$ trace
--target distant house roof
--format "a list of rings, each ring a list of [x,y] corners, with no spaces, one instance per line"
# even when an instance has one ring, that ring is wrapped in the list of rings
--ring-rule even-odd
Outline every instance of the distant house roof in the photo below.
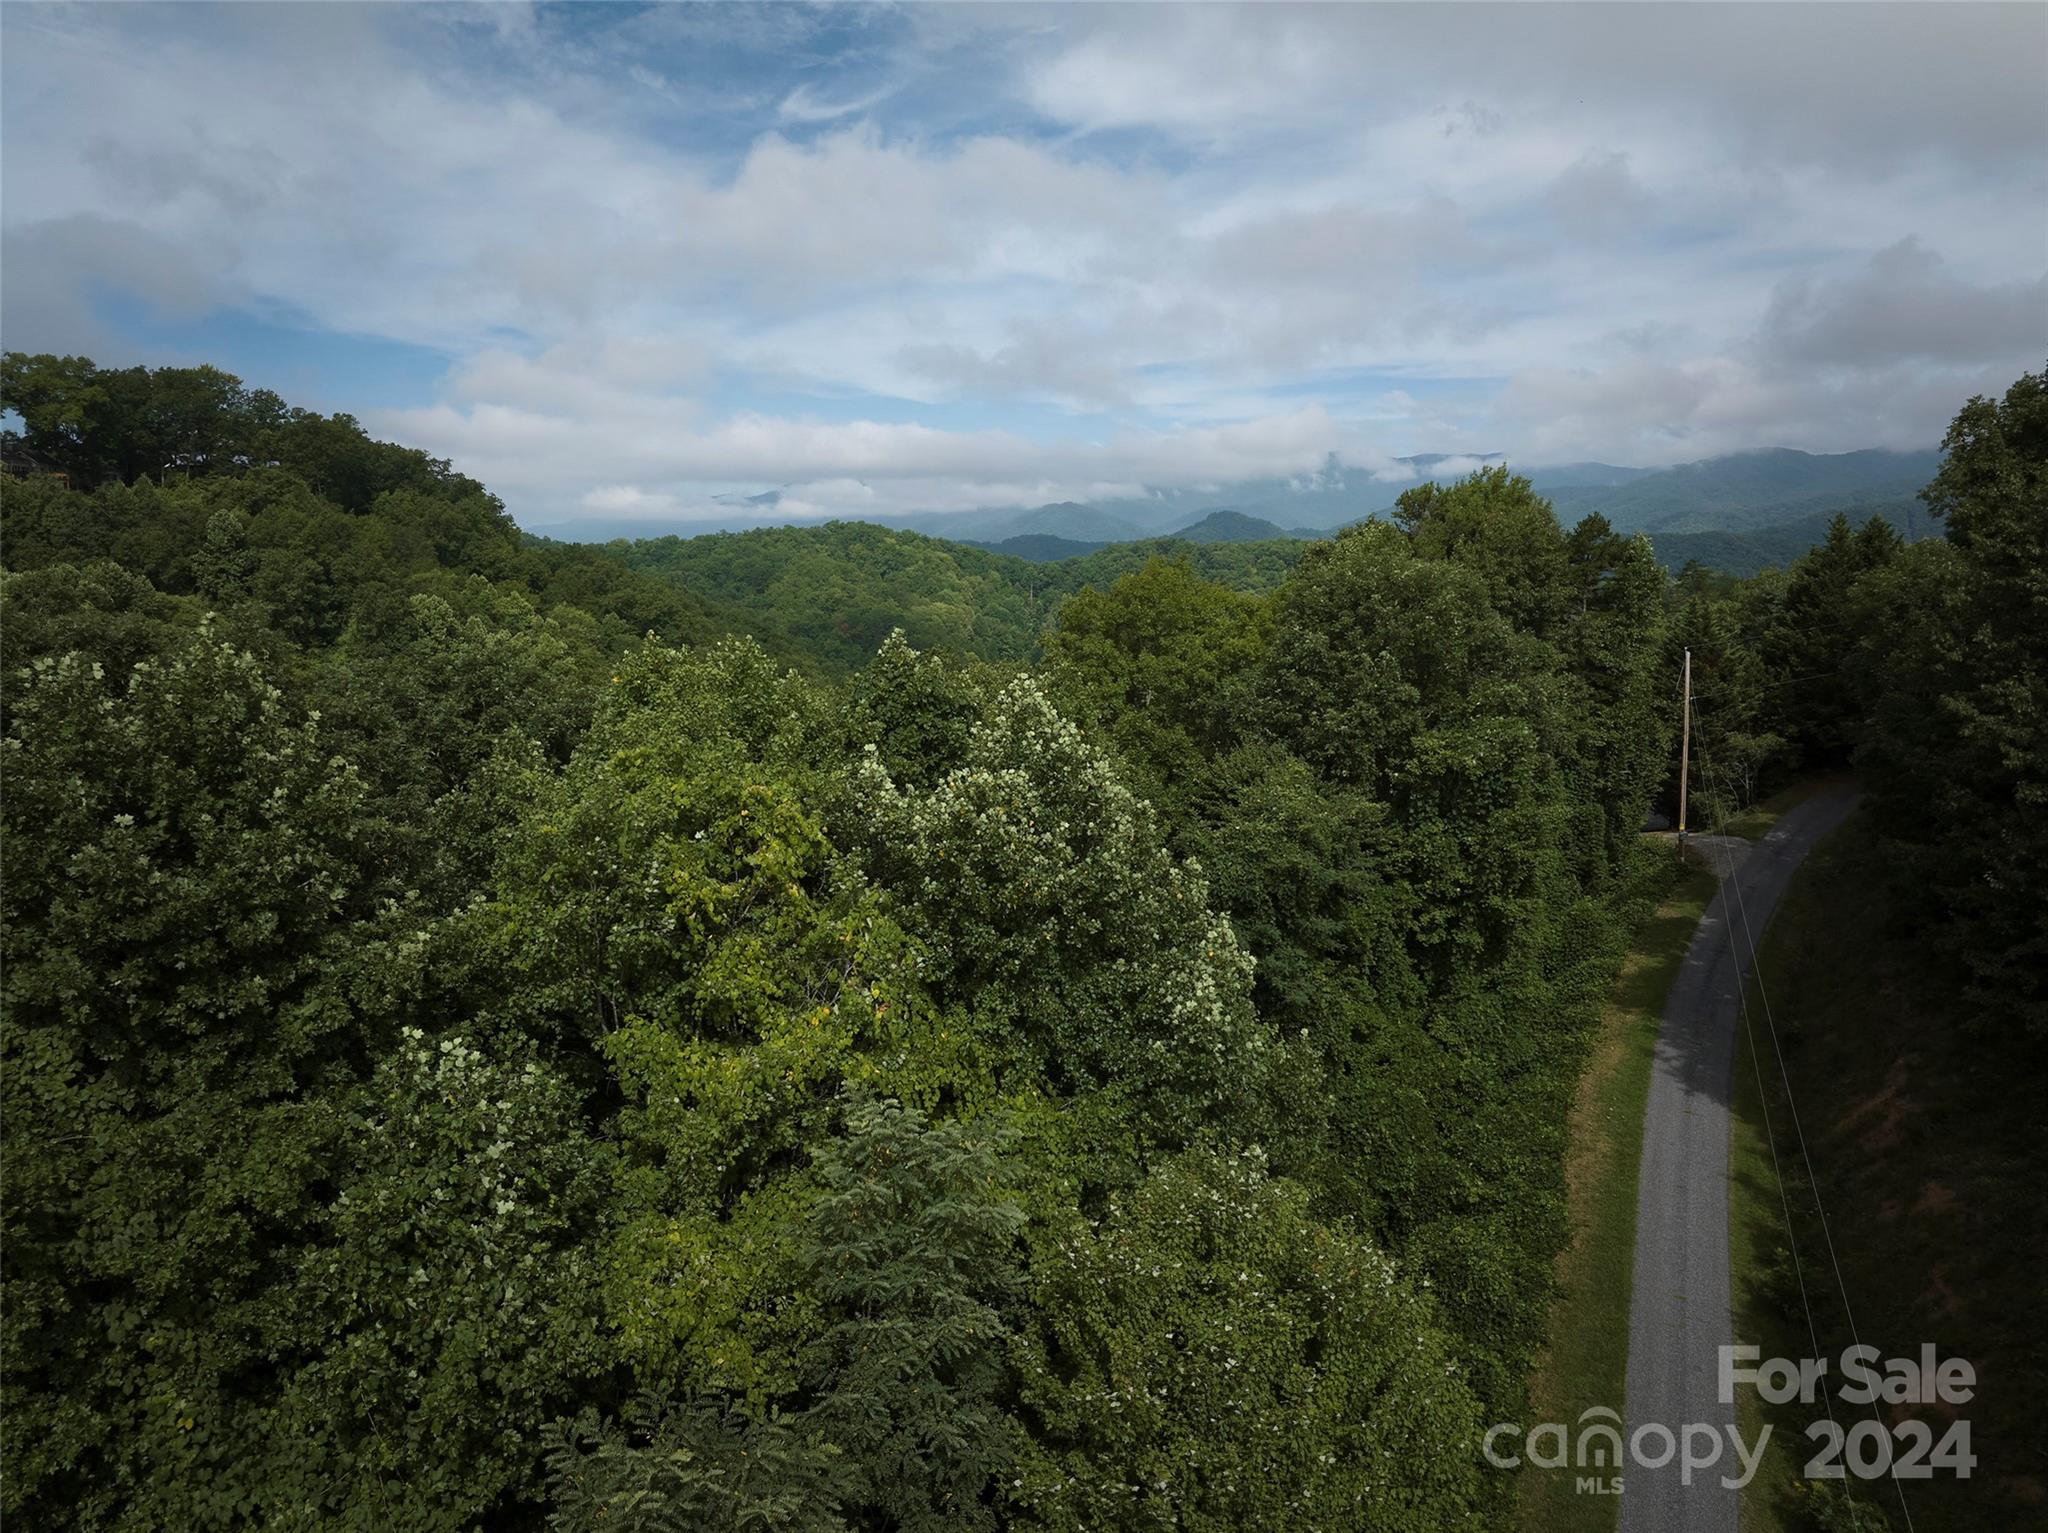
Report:
[[[10,477],[25,478],[44,476],[56,477],[69,483],[70,475],[53,462],[15,442],[8,442],[0,446],[0,470]]]
[[[10,470],[19,469],[32,472],[55,472],[55,465],[16,441],[0,442],[0,463]]]

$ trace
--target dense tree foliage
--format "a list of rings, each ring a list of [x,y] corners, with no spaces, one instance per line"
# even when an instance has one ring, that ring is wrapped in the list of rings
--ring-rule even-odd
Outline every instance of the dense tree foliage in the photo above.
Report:
[[[1050,677],[1067,706],[1117,744],[1170,820],[1170,840],[1197,857],[1255,960],[1257,1008],[1301,1056],[1290,1068],[1320,1085],[1321,1113],[1309,1114],[1297,1085],[1287,1132],[1271,1141],[1280,1164],[1316,1192],[1316,1207],[1356,1219],[1431,1280],[1486,1407],[1510,1412],[1541,1328],[1547,1258],[1560,1237],[1556,1134],[1576,1065],[1576,1038],[1631,870],[1633,836],[1662,765],[1668,718],[1660,711],[1661,580],[1643,542],[1614,539],[1597,523],[1567,538],[1525,481],[1494,471],[1447,489],[1429,485],[1403,498],[1401,525],[1365,524],[1311,548],[1270,604],[1234,595],[1162,566],[1068,603],[1050,647]]]
[[[49,475],[6,483],[4,816],[5,1512],[28,1523],[104,1528],[1469,1528],[1502,1516],[1506,1484],[1476,1461],[1480,1424],[1516,1415],[1562,1235],[1561,1129],[1596,1001],[1648,879],[1635,834],[1669,764],[1678,647],[1694,649],[1705,794],[1728,803],[1796,764],[1860,759],[1882,804],[1931,803],[1953,833],[1907,846],[1987,998],[2032,1017],[2041,849],[1996,820],[2040,797],[2041,379],[1964,412],[1931,498],[1952,536],[1923,550],[1846,529],[1784,577],[1666,584],[1647,547],[1592,518],[1567,532],[1526,482],[1498,470],[1404,496],[1397,517],[1317,543],[1149,549],[1039,566],[875,528],[831,527],[594,550],[524,541],[484,490],[439,464],[200,369],[105,373],[78,359],[8,357],[4,396]]]
[[[288,408],[274,392],[246,389],[240,379],[212,367],[99,369],[87,358],[8,353],[0,361],[0,407],[21,418],[20,444],[85,490],[107,484],[239,473],[266,466],[285,468],[312,493],[349,511],[366,511],[382,493],[404,490],[481,496],[482,487],[422,452],[371,440],[352,417]]]
[[[1870,721],[1857,756],[1872,785],[1887,843],[1965,967],[1970,992],[1989,1025],[2019,1024],[2037,1047],[2048,1037],[2048,679],[2048,368],[2019,379],[2001,400],[1973,399],[1956,418],[1946,438],[1947,460],[1924,497],[1947,531],[1947,542],[1914,547],[1879,570],[1861,601],[1856,680]]]
[[[666,537],[607,545],[610,552],[631,568],[655,573],[718,607],[743,614],[751,632],[778,637],[831,672],[862,668],[891,632],[901,632],[913,647],[997,662],[1020,662],[1036,658],[1056,609],[1078,590],[1104,586],[1168,557],[1204,578],[1244,591],[1271,591],[1285,578],[1306,545],[1291,539],[1245,544],[1205,544],[1162,539],[1113,546],[1076,558],[1040,563],[913,533],[856,522],[808,527],[778,527],[689,538]]]
[[[901,629],[913,645],[1018,662],[1031,657],[1042,613],[1031,593],[1017,579],[1024,562],[921,536],[863,524],[834,524],[823,528],[781,527],[687,539],[668,537],[614,546],[630,566],[660,573],[678,584],[745,610],[753,617],[807,643],[842,670],[862,665],[892,631]]]
[[[1234,1156],[1199,1150],[1163,1161],[1093,1223],[1071,1213],[1044,1229],[1033,1261],[1035,1325],[1019,1347],[1024,1418],[1036,1425],[1016,1485],[1024,1518],[1048,1529],[1244,1530],[1453,1529],[1472,1526],[1480,1496],[1472,1442],[1482,1422],[1426,1304],[1367,1240],[1309,1214],[1306,1190],[1270,1175],[1261,1155],[1250,1149]]]

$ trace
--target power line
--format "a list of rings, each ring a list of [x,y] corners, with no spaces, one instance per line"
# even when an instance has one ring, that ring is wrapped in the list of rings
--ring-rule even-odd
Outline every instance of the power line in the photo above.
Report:
[[[1786,1106],[1791,1119],[1826,1248],[1854,1346],[1862,1347],[1847,1289],[1836,1255],[1816,1173],[1809,1152],[1797,1110],[1795,1097],[1771,1010],[1761,970],[1756,961],[1756,945],[1749,923],[1739,879],[1736,883],[1736,905],[1742,920],[1745,942],[1751,952],[1751,971],[1755,978],[1786,1099]],[[1913,1523],[1898,1474],[1890,1434],[1885,1428],[1873,1393],[1870,1408],[1871,1419],[1877,1424],[1885,1449],[1886,1463],[1908,1531],[1912,1533]],[[1752,1063],[1757,1067],[1761,1091],[1761,1072],[1753,1041],[1751,1045]]]
[[[1848,668],[1844,666],[1837,666],[1818,671],[1792,676],[1761,684],[1749,689],[1755,692],[1767,692],[1800,682],[1839,675]]]
[[[1796,1101],[1764,982],[1740,880],[1734,876],[1734,858],[1720,881],[1724,906],[1731,883],[1750,960],[1748,974],[1755,979],[1798,1147],[1853,1345],[1862,1347],[1846,1285],[1833,1244],[1819,1183],[1796,1108]],[[1778,1185],[1785,1227],[1809,1332],[1817,1356],[1821,1353],[1813,1312],[1804,1279],[1782,1167],[1778,1155],[1739,955],[1734,946],[1734,927],[1728,925],[1730,952],[1737,968],[1739,1006],[1758,1087],[1760,1111]],[[1894,1450],[1873,1396],[1869,1410],[1885,1446],[1886,1465],[1909,1533],[1914,1526],[1897,1470]],[[1704,740],[1701,747],[1703,781],[1712,778]],[[1840,1430],[1834,1419],[1831,1398],[1823,1393],[1830,1424]],[[1845,1475],[1844,1490],[1853,1502],[1854,1494]],[[1725,808],[1721,824],[1727,824]]]
[[[1735,877],[1736,859],[1731,855],[1724,856],[1725,871],[1719,875],[1719,891],[1728,938],[1730,959],[1735,964],[1738,1005],[1757,1082],[1759,1107],[1764,1119],[1764,1134],[1780,1196],[1785,1232],[1814,1356],[1823,1356],[1813,1311],[1806,1285],[1786,1184],[1782,1172],[1766,1094],[1754,1040],[1740,953],[1736,950],[1733,925],[1725,920],[1730,883],[1740,883]],[[1708,752],[1703,738],[1701,748],[1703,785],[1713,780]],[[1715,803],[1722,808],[1718,833],[1725,838],[1728,815],[1726,805],[1716,796]],[[1839,1430],[1832,1411],[1832,1395],[1824,1391],[1823,1398],[1830,1425]],[[1754,947],[1751,943],[1751,961],[1754,966]]]

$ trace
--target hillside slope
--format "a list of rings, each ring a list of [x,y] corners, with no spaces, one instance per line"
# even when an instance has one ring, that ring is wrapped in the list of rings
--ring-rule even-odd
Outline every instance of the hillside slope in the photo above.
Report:
[[[1231,510],[1219,510],[1175,532],[1171,536],[1193,542],[1216,543],[1252,542],[1290,537],[1296,535],[1270,521]]]
[[[1649,534],[1658,562],[1674,574],[1691,562],[1736,577],[1745,577],[1770,567],[1785,568],[1825,540],[1834,515],[1842,514],[1858,525],[1874,516],[1888,523],[1910,543],[1935,534],[1935,528],[1925,510],[1912,501],[1849,508],[1841,512],[1823,512],[1749,532],[1654,532]]]
[[[1037,655],[1043,630],[1061,601],[1084,587],[1106,585],[1160,557],[1184,561],[1199,576],[1245,592],[1276,587],[1310,544],[1288,537],[1241,542],[1198,543],[1174,538],[1111,543],[1079,554],[1038,561],[994,549],[866,523],[827,524],[608,544],[602,552],[634,571],[660,577],[716,610],[734,612],[751,631],[806,654],[831,671],[863,668],[892,630],[900,628],[913,645],[992,661],[1023,662]],[[1058,552],[1063,540],[1031,538],[1025,546]]]
[[[1623,485],[1604,487],[1559,487],[1549,494],[1561,518],[1568,523],[1597,511],[1620,532],[1747,532],[1842,511],[1898,507],[1911,501],[1940,468],[1939,453],[1864,451],[1824,456],[1781,449],[1704,460],[1646,475]]]

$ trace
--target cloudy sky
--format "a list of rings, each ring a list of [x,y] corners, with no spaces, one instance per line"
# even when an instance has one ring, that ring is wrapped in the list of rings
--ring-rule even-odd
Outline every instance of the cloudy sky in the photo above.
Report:
[[[2001,387],[2048,355],[2048,5],[1229,7],[62,6],[7,3],[3,28],[0,336],[7,346],[155,363],[205,361],[454,460],[497,490],[526,524],[699,513],[713,495],[784,487],[787,507],[852,514],[1053,500],[1314,469],[1330,452],[1367,467],[1413,451],[1507,452],[1522,461],[1662,464],[1752,447],[1931,446],[1962,397]]]

